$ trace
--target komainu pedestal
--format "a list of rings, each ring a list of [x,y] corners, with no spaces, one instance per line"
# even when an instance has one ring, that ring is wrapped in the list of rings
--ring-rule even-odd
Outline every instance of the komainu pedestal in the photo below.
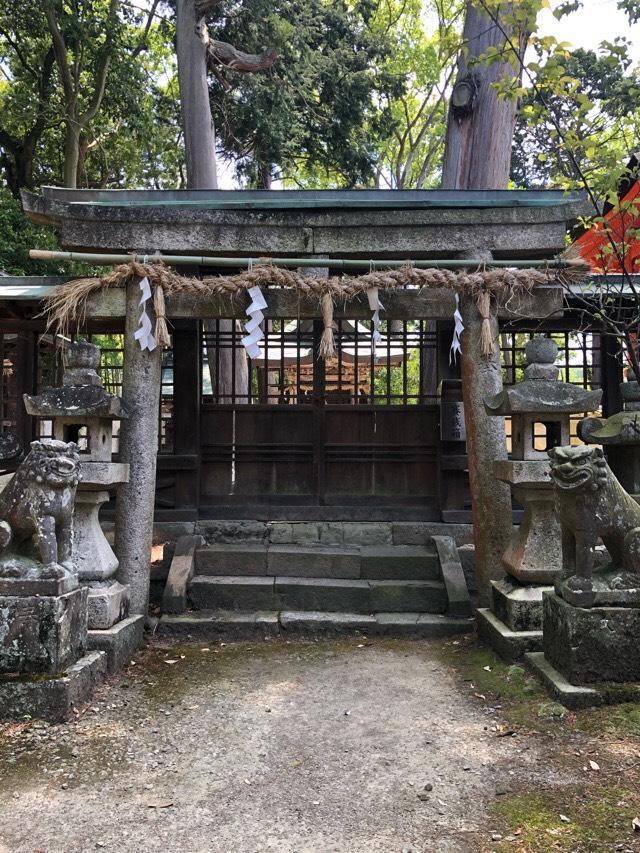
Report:
[[[600,447],[558,447],[550,453],[557,508],[562,538],[562,573],[555,579],[554,590],[544,596],[544,654],[529,656],[530,661],[560,699],[570,705],[599,703],[640,697],[640,506],[623,488],[609,467]],[[610,557],[610,562],[599,567],[595,563],[595,548],[601,539]]]
[[[78,450],[76,444],[52,440],[33,441],[30,452],[0,495],[0,676],[0,715],[8,719],[28,714],[58,721],[70,713],[74,705],[88,700],[92,688],[106,670],[105,655],[87,655],[87,590],[80,587],[73,559],[73,514],[76,489],[80,477]]]
[[[527,361],[523,380],[484,403],[488,413],[498,416],[511,415],[511,459],[495,462],[495,477],[510,484],[514,498],[523,509],[522,519],[502,558],[506,579],[492,582],[492,608],[478,610],[478,631],[506,661],[515,661],[527,652],[542,649],[542,594],[551,588],[561,569],[560,528],[555,512],[554,493],[547,450],[570,439],[570,413],[592,410],[599,405],[601,391],[592,392],[558,380],[558,369],[555,365],[557,346],[551,338],[537,337],[527,342],[525,352]]]

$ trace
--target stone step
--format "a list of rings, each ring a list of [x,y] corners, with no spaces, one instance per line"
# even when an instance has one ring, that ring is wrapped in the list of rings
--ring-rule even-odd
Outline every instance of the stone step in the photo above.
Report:
[[[425,613],[380,613],[373,615],[334,611],[242,611],[213,609],[177,615],[165,614],[159,621],[158,632],[165,635],[195,636],[205,639],[236,638],[268,638],[280,635],[285,636],[314,634],[318,633],[332,635],[364,634],[368,636],[406,636],[420,638],[441,638],[471,632],[473,628],[473,619]]]
[[[202,576],[280,576],[313,578],[411,580],[437,580],[439,576],[438,556],[434,546],[403,546],[385,545],[340,547],[321,545],[310,546],[261,544],[248,542],[233,544],[217,544],[198,548],[195,554],[195,573]]]
[[[358,545],[368,546],[377,545],[428,545],[434,535],[452,536],[458,546],[473,542],[471,524],[465,524],[419,521],[330,521],[316,520],[294,521],[266,521],[247,519],[202,519],[195,523],[192,533],[201,534],[209,544],[241,543],[246,542],[280,544],[349,546]]]
[[[311,578],[279,576],[249,577],[196,575],[190,583],[189,598],[195,610],[219,609],[242,610],[290,610],[369,613],[384,612],[405,612],[444,613],[447,608],[447,594],[443,584],[433,580],[387,580],[365,579]]]

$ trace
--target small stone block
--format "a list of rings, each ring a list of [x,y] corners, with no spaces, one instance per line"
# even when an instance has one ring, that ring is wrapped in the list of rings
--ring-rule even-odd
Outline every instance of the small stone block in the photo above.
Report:
[[[427,545],[431,540],[431,534],[426,524],[418,522],[400,522],[392,524],[392,540],[394,545]]]
[[[393,540],[392,533],[392,526],[390,523],[380,522],[370,523],[372,522],[343,522],[343,540],[345,545],[356,545],[369,546],[383,544],[392,544]]]
[[[85,653],[87,639],[87,602],[88,592],[86,588],[80,588],[61,596],[0,596],[0,673],[60,673]]]
[[[130,597],[129,586],[121,584],[117,581],[93,584],[89,584],[88,607],[88,629],[105,630],[112,627],[116,623],[128,616]]]
[[[202,545],[204,541],[202,535],[188,535],[179,537],[175,545],[163,593],[162,604],[163,612],[176,613],[185,611],[187,604],[187,593],[188,585],[194,574],[196,549]]]
[[[436,546],[440,563],[440,572],[447,592],[448,604],[447,612],[451,615],[460,616],[471,616],[471,604],[470,597],[455,541],[449,536],[434,536],[433,540]]]
[[[80,709],[89,701],[95,689],[104,679],[106,672],[106,655],[102,652],[93,651],[88,653],[70,666],[63,675],[35,678],[27,676],[12,678],[0,675],[0,716],[4,719],[38,718],[53,722],[62,722],[73,717],[74,711]]]
[[[291,537],[290,542],[294,544],[313,544],[319,541],[318,523],[314,522],[295,522],[291,524]]]
[[[158,626],[158,632],[163,635],[195,636],[205,638],[231,637],[236,638],[261,638],[277,636],[279,632],[278,614],[274,611],[245,611],[209,610],[177,615],[163,615]]]
[[[269,541],[273,544],[291,544],[292,540],[292,524],[288,522],[270,522],[268,526],[268,535]]]
[[[319,532],[319,539],[321,544],[334,545],[342,545],[344,540],[344,531],[342,522],[320,522],[318,526]]]
[[[201,520],[196,523],[195,533],[203,535],[207,543],[235,543],[249,541],[264,542],[267,532],[267,523],[251,520]]]
[[[507,577],[501,580],[491,582],[492,590],[492,611],[500,621],[512,631],[518,632],[525,631],[542,631],[542,599],[544,591],[553,591],[552,587],[527,584],[521,584]]]
[[[143,643],[144,625],[145,620],[143,615],[134,615],[122,620],[106,630],[88,630],[88,649],[105,652],[107,670],[110,674],[119,671],[128,665]]]
[[[541,630],[529,631],[513,631],[487,608],[481,608],[476,611],[478,637],[488,645],[507,663],[513,663],[519,660],[528,652],[542,650],[543,635]]]

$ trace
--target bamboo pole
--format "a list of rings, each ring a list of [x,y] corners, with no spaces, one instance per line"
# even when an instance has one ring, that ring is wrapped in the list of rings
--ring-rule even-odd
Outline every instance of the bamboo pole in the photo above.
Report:
[[[262,262],[285,268],[318,267],[318,258],[245,257],[174,255],[115,254],[31,249],[29,255],[32,260],[51,260],[74,261],[106,266],[127,263],[134,260],[140,263],[146,263],[162,260],[166,265],[224,267],[239,268]],[[454,259],[404,260],[388,259],[383,260],[322,258],[322,266],[331,269],[386,269],[401,268],[408,265],[420,269],[468,269],[474,266],[490,268],[514,268],[518,269],[545,268],[562,270],[572,266],[571,262],[561,258],[545,259],[510,260]]]

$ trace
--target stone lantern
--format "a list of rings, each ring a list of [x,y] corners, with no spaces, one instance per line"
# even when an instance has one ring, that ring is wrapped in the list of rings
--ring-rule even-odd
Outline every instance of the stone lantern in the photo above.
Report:
[[[556,517],[548,451],[555,447],[570,444],[570,414],[598,409],[602,391],[587,391],[575,385],[558,380],[558,369],[555,364],[558,348],[551,338],[537,337],[527,342],[525,349],[526,364],[523,380],[484,402],[488,415],[511,416],[512,432],[511,459],[496,461],[495,476],[510,485],[514,496],[523,508],[523,517],[501,560],[507,576],[502,580],[492,582],[492,607],[479,610],[479,631],[504,658],[515,661],[526,652],[540,650],[542,642],[542,592],[552,587],[556,576],[562,569],[560,526]]]
[[[100,507],[109,500],[109,490],[129,480],[129,464],[112,461],[113,422],[128,417],[121,398],[110,394],[104,389],[97,371],[100,360],[100,349],[86,340],[67,345],[65,353],[66,363],[61,387],[47,389],[39,396],[25,396],[25,406],[30,415],[52,419],[54,439],[76,442],[79,448],[81,479],[76,493],[74,527],[74,561],[80,583],[89,588],[88,611],[89,647],[107,650],[110,669],[119,668],[142,638],[143,617],[129,617],[129,587],[117,581],[118,561],[102,530],[99,520]]]

